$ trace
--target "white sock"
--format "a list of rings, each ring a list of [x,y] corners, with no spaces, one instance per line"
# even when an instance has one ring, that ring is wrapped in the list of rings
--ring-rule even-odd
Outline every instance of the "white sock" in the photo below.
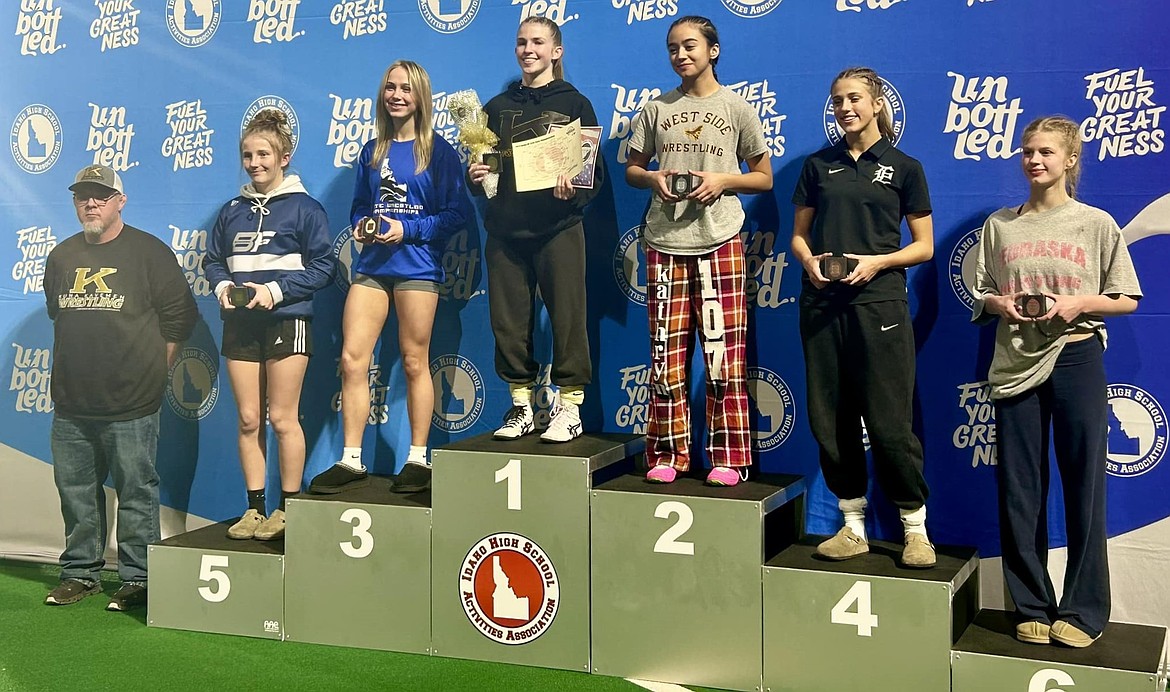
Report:
[[[925,528],[926,514],[926,507],[924,505],[913,511],[901,509],[899,511],[901,520],[903,524],[905,534],[917,533],[927,538],[927,533]]]
[[[425,445],[419,446],[415,445],[411,445],[408,452],[407,463],[412,463],[425,466],[429,466],[430,464],[427,453],[427,448]]]
[[[531,408],[531,403],[533,391],[533,383],[522,385],[510,384],[509,387],[513,405]]]
[[[865,497],[839,500],[838,505],[844,516],[844,520],[845,526],[852,530],[855,534],[863,540],[867,540],[865,525],[865,510],[868,503]]]
[[[344,447],[342,457],[338,463],[347,468],[354,471],[361,472],[366,470],[361,461],[361,447]]]

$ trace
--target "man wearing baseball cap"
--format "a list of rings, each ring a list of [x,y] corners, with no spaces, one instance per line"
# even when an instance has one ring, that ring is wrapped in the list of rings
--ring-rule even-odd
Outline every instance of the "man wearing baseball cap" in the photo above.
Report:
[[[181,343],[190,336],[198,314],[192,293],[171,249],[156,237],[124,223],[121,214],[127,200],[120,176],[108,166],[92,165],[81,169],[70,188],[81,231],[55,246],[47,260],[43,285],[49,317],[54,321],[54,346],[51,393],[55,408],[51,431],[53,466],[65,527],[65,548],[61,556],[61,583],[45,598],[48,605],[68,605],[100,592],[107,530],[104,483],[110,476],[118,499],[117,528],[119,575],[123,583],[108,603],[108,610],[124,611],[146,604],[147,545],[159,539],[159,481],[155,468],[160,406],[171,364]]]

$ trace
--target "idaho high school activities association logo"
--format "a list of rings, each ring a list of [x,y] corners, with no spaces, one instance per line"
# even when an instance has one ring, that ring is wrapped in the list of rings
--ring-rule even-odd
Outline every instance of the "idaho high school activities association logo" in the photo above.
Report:
[[[361,246],[353,239],[352,226],[348,226],[337,235],[332,246],[332,252],[336,260],[336,265],[334,275],[334,283],[341,291],[347,293],[356,275],[354,265],[360,255]]]
[[[462,562],[459,579],[459,594],[464,612],[474,627],[487,638],[505,645],[523,644],[537,639],[549,629],[559,609],[559,581],[555,567],[546,552],[533,541],[519,534],[503,532],[484,537],[471,548]]]
[[[888,80],[884,80],[883,93],[886,111],[890,115],[894,131],[893,145],[897,145],[904,132],[906,121],[906,115],[904,101],[894,86]],[[826,101],[824,112],[824,129],[829,142],[836,145],[844,136],[844,132],[835,120],[831,95]]]
[[[730,11],[739,16],[752,19],[761,17],[769,13],[782,3],[783,0],[722,0],[723,5]]]
[[[949,283],[953,292],[960,302],[968,308],[972,308],[974,304],[974,295],[975,269],[980,245],[981,227],[969,231],[961,236],[951,253],[948,264]]]
[[[166,13],[166,21],[169,32],[176,42],[186,47],[193,48],[201,46],[210,41],[218,28],[222,17],[221,0],[167,0]]]
[[[1108,421],[1108,441],[1107,472],[1111,475],[1121,477],[1131,477],[1143,475],[1153,469],[1165,455],[1168,441],[1166,416],[1163,407],[1150,393],[1134,385],[1120,383],[1109,385],[1107,389]]]
[[[265,95],[252,102],[245,111],[241,124],[241,135],[249,123],[260,111],[267,109],[276,109],[282,111],[286,116],[291,132],[292,154],[296,151],[299,140],[299,119],[291,104],[282,97],[275,95]]]
[[[447,34],[459,32],[467,27],[474,19],[482,4],[482,0],[418,0],[418,6],[422,16],[429,26],[438,32]]]
[[[486,396],[482,377],[472,362],[463,356],[456,354],[439,356],[430,363],[430,371],[436,396],[432,418],[432,424],[441,430],[449,432],[461,432],[471,427],[478,419],[482,413]]]
[[[752,439],[757,450],[762,452],[770,450],[783,444],[794,430],[796,412],[794,396],[791,390],[782,378],[773,371],[759,367],[749,367],[747,373],[747,386],[749,398],[757,413],[756,423],[752,432]]]
[[[207,353],[198,347],[187,347],[182,350],[179,358],[171,370],[166,396],[171,408],[178,416],[190,420],[202,419],[212,411],[218,398],[219,389],[217,364]]]
[[[614,278],[629,300],[634,303],[645,306],[647,302],[646,259],[640,243],[645,225],[639,225],[628,230],[620,237],[613,256],[613,266]]]
[[[62,130],[59,118],[50,107],[40,104],[31,104],[20,111],[12,125],[10,132],[10,150],[17,164],[25,171],[34,174],[40,174],[52,167],[59,157],[62,147]]]

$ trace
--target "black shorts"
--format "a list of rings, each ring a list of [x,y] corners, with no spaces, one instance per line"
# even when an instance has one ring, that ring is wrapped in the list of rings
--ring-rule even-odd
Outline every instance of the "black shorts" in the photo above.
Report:
[[[312,336],[309,320],[302,318],[289,318],[278,320],[224,320],[223,341],[221,352],[226,359],[253,362],[261,362],[280,359],[290,355],[312,356]]]

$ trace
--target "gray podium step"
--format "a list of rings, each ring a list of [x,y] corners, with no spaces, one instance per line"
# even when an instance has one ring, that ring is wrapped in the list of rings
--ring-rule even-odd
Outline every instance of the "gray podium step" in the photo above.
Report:
[[[644,450],[644,437],[620,434],[587,434],[567,444],[542,444],[536,434],[505,443],[484,435],[448,445],[433,452],[432,503],[432,652],[436,655],[586,671],[590,669],[589,506],[592,482],[633,466],[633,459]]]
[[[815,544],[823,539],[812,536],[768,561],[764,568],[764,686],[775,692],[833,692],[860,688],[870,692],[945,691],[950,687],[950,648],[974,617],[979,608],[978,557],[973,548],[937,546],[938,565],[928,570],[911,570],[898,565],[902,545],[871,541],[871,553],[843,562],[825,561],[815,555]]]
[[[671,484],[650,484],[640,475],[626,475],[594,487],[591,507],[593,655],[593,673],[738,690],[752,690],[761,688],[763,644],[763,599],[760,568],[765,559],[793,541],[802,527],[804,482],[800,476],[763,476],[731,488],[709,487],[696,478],[682,478]]]
[[[1020,642],[1014,638],[1015,619],[1003,611],[982,610],[955,645],[952,654],[953,692],[998,692],[1002,690],[1065,690],[1069,692],[1153,692],[1158,689],[1158,670],[1166,637],[1166,628],[1110,622],[1101,638],[1088,648],[1076,649],[1055,645],[1033,645]]]
[[[295,641],[429,654],[431,632],[430,605],[431,522],[430,493],[392,494],[389,479],[375,476],[367,487],[331,495],[297,495],[287,501],[285,589],[285,638]]]
[[[149,547],[148,626],[279,639],[283,639],[284,603],[284,541],[236,541],[226,537],[227,528],[234,524],[234,520],[211,525],[167,539]]]

